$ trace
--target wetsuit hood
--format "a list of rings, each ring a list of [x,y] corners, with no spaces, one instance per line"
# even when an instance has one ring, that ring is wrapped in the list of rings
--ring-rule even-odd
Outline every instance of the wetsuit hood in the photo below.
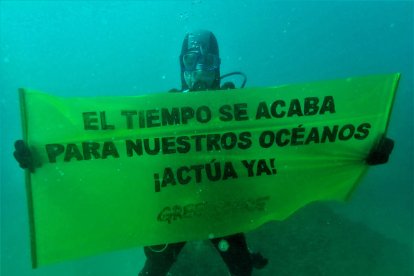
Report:
[[[203,87],[206,89],[220,89],[220,66],[219,49],[216,37],[212,32],[204,30],[196,30],[198,31],[191,32],[186,35],[183,41],[180,57],[180,61],[182,90],[192,89],[189,85],[189,75],[196,77],[205,73],[211,80],[208,85],[209,87]]]

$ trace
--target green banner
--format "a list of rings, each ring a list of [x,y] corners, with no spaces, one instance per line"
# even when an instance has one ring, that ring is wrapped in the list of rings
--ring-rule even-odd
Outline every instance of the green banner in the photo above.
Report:
[[[282,220],[308,203],[320,200],[346,200],[368,167],[363,161],[386,130],[398,81],[399,73],[275,87],[182,93],[162,93],[140,96],[93,97],[58,97],[25,89],[20,90],[24,138],[41,167],[26,175],[30,212],[33,260],[34,267],[114,250],[142,246],[212,238],[251,230],[271,220]]]

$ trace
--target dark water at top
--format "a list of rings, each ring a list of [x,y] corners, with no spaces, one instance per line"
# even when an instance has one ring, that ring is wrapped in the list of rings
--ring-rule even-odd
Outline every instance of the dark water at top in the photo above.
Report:
[[[13,140],[21,138],[20,117],[18,107],[17,87],[33,88],[58,95],[135,95],[166,91],[180,86],[178,56],[185,32],[200,28],[212,30],[218,38],[222,61],[222,72],[242,71],[248,75],[248,86],[267,86],[381,73],[401,72],[402,76],[390,124],[388,135],[396,141],[396,147],[388,165],[371,168],[350,202],[345,205],[334,205],[327,209],[320,207],[310,208],[284,223],[273,223],[249,234],[252,248],[266,252],[271,259],[269,269],[256,275],[400,275],[412,274],[413,218],[413,24],[413,2],[336,1],[332,2],[229,1],[198,1],[95,1],[0,1],[0,53],[1,225],[1,275],[136,275],[144,260],[142,249],[126,250],[34,270],[30,269],[30,258],[27,210],[23,173],[12,157]],[[188,246],[173,275],[220,275],[224,271],[216,254],[199,248],[197,243]],[[329,231],[322,227],[326,221],[335,226]],[[373,252],[386,252],[376,256]]]

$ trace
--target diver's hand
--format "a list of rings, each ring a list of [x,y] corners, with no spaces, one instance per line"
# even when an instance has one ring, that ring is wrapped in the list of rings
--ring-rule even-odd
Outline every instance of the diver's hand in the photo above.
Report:
[[[389,157],[394,147],[394,141],[391,139],[384,136],[381,139],[379,143],[373,148],[368,156],[365,161],[369,165],[376,165],[388,163]]]
[[[14,153],[13,154],[15,158],[18,162],[21,168],[25,169],[29,169],[32,174],[35,170],[35,165],[33,159],[32,154],[30,150],[23,140],[17,140],[14,145],[15,149]]]

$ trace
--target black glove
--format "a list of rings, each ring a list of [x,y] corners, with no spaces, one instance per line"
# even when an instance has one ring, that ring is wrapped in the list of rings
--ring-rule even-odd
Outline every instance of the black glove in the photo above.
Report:
[[[34,164],[31,152],[27,145],[25,144],[23,140],[17,140],[14,145],[15,149],[14,153],[13,154],[15,158],[18,162],[21,168],[30,170],[30,172],[34,172],[35,168],[35,164]]]
[[[388,138],[384,135],[376,146],[373,148],[368,156],[365,160],[368,165],[376,165],[383,164],[387,163],[390,155],[394,147],[394,142],[392,139]]]
[[[250,254],[253,267],[257,269],[261,269],[265,267],[268,263],[268,259],[264,258],[260,253],[252,253]]]

